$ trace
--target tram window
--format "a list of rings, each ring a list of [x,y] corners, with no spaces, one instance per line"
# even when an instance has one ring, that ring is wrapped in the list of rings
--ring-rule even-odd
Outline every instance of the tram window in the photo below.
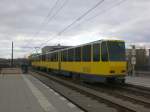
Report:
[[[39,56],[36,56],[35,59],[35,61],[40,61],[39,58]]]
[[[62,53],[62,59],[64,62],[65,58],[64,60],[65,52],[64,50]]]
[[[39,59],[36,60],[40,61],[40,56],[36,57]]]
[[[52,53],[52,61],[55,61],[55,53]]]
[[[79,48],[75,48],[75,61],[81,61],[81,47],[77,47]]]
[[[126,43],[122,42],[108,41],[107,43],[109,55],[109,60],[112,61],[125,61],[125,44]]]
[[[57,53],[58,55],[57,59],[59,60],[56,60],[60,62],[61,60],[61,52],[60,51]]]
[[[45,60],[48,61],[48,54],[45,54]]]
[[[56,52],[55,57],[55,61],[58,61],[58,52]]]
[[[48,54],[48,61],[51,61],[51,54]]]
[[[48,61],[51,61],[51,54],[48,54]]]
[[[70,50],[68,50],[68,61],[70,61],[71,53],[70,55]]]
[[[41,62],[42,60],[42,56],[40,54],[39,59]]]
[[[35,59],[36,61],[40,61],[40,57],[38,56],[36,56]]]
[[[49,54],[49,61],[51,61],[51,54]]]
[[[85,45],[87,46],[83,46],[82,51],[82,61],[91,61],[91,45]]]
[[[63,61],[63,52],[61,50],[61,61]]]
[[[54,52],[53,55],[53,61],[55,61],[56,54]]]
[[[45,54],[40,56],[42,57],[42,61],[45,61],[46,59]]]
[[[40,55],[40,60],[43,61],[43,57],[44,56]]]
[[[40,61],[40,56],[37,56],[37,60]]]
[[[52,54],[49,54],[50,58],[49,56],[49,61],[52,61]]]
[[[39,61],[37,59],[37,57],[33,57],[34,62],[35,61]]]
[[[70,49],[69,51],[68,49],[68,61],[74,61],[74,49]]]
[[[64,51],[63,52],[63,61],[67,61],[67,50],[66,50]]]
[[[52,61],[54,61],[54,62],[58,60],[58,53],[56,52],[54,53],[52,53]]]
[[[51,55],[52,59],[53,62],[56,61],[56,53],[52,53],[52,57]]]
[[[108,52],[106,42],[102,42],[101,47],[101,56],[102,54],[101,58],[102,56],[102,61],[108,61]]]
[[[54,55],[53,52],[52,54],[51,52],[51,61],[53,61],[54,57],[53,59]]]
[[[68,53],[68,50],[65,50],[64,60],[65,59],[64,61],[67,61],[68,57],[67,55],[68,55],[67,51]]]
[[[41,61],[41,55],[37,58],[39,58],[39,61]]]
[[[52,57],[54,62],[55,61],[55,57],[56,57],[54,52],[53,54],[52,52]]]
[[[35,59],[36,61],[40,61],[40,57],[38,56],[36,56]]]
[[[100,44],[94,44],[93,47],[93,61],[100,61]]]

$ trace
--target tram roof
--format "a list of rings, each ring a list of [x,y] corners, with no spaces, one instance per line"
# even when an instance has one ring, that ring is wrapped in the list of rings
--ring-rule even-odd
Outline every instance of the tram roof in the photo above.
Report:
[[[34,56],[33,57],[41,56],[44,55],[48,54],[62,51],[76,48],[87,45],[99,43],[106,41],[120,42],[125,42],[122,40],[108,40],[104,39],[106,40],[102,39],[104,40],[99,40],[87,43],[75,46],[71,47],[58,50],[48,52],[44,54],[41,53]]]

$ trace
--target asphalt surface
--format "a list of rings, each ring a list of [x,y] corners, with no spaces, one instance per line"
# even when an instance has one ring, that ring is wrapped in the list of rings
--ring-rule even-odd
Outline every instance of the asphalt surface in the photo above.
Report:
[[[10,69],[11,68],[7,69],[3,69],[0,75],[0,112],[83,112],[82,110],[62,96],[47,86],[42,83],[37,79],[32,76],[27,74],[25,75],[21,74],[21,70],[19,69],[14,69],[16,68]],[[148,87],[150,87],[150,78],[144,77],[134,76],[130,76],[126,77],[126,82],[130,84],[143,86]]]
[[[1,74],[10,74],[8,75],[15,74],[21,74],[22,72],[20,68],[2,68],[1,70]]]
[[[51,89],[30,75],[25,75],[19,74],[21,75],[15,74],[2,74],[4,75],[0,75],[0,112],[84,112],[75,105],[73,104],[69,101]]]
[[[150,77],[138,76],[130,76],[126,77],[126,83],[134,85],[146,87],[150,88]]]

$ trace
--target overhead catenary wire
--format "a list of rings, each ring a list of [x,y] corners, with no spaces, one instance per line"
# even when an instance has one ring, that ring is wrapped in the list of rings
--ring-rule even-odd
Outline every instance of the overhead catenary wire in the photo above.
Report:
[[[83,18],[89,13],[97,7],[98,4],[98,6],[104,2],[104,0],[100,1],[94,6],[96,7],[92,7],[90,12],[90,8],[86,13],[83,14],[70,24],[62,30],[56,35],[52,36],[52,38],[51,38],[45,42],[40,45],[39,49],[44,45],[50,41],[54,39],[59,38],[60,35],[67,30],[72,26],[72,25],[77,24],[75,23]],[[89,21],[97,17],[98,16],[99,16],[104,13],[105,13],[110,10],[120,5],[127,0],[121,0],[121,1],[117,3],[111,7],[110,7],[106,9],[102,12],[101,12],[96,15],[91,17],[84,21],[84,22]]]
[[[126,1],[128,0],[122,0],[120,1],[119,2],[115,4],[110,7],[109,7],[106,9],[105,9],[102,11],[91,17],[87,19],[86,19],[78,24],[77,26],[82,24],[83,23],[90,21],[94,19],[102,14],[107,13],[105,12],[109,11],[114,8],[117,7]]]
[[[58,10],[48,19],[46,24],[50,23],[51,20],[57,16],[60,11],[64,8],[68,1],[69,0],[65,0]]]
[[[69,0],[65,0],[61,6],[55,13],[56,14],[54,14],[50,17],[46,23],[47,24],[54,18],[57,16],[60,11],[64,8],[68,1]],[[49,40],[39,45],[41,47],[32,47],[33,48],[37,51],[38,48],[39,50],[45,43],[49,42]],[[30,47],[30,48],[31,48],[31,47]],[[35,49],[35,48],[36,48],[36,49]]]
[[[89,9],[84,13],[80,16],[74,21],[62,30],[59,32],[58,32],[57,36],[61,34],[74,24],[78,21],[85,17],[85,16],[96,8],[104,2],[106,0],[100,0],[99,2],[95,4],[92,8]],[[46,40],[46,43],[50,41],[49,39],[47,42]],[[45,43],[44,42],[44,44],[45,44]],[[43,44],[42,43],[42,45],[43,45]]]
[[[42,28],[42,26],[44,26],[49,23],[50,23],[51,20],[57,16],[60,11],[64,8],[68,1],[69,0],[65,0],[59,9],[49,18],[48,18],[54,9],[55,6],[56,8],[57,3],[58,5],[59,0],[57,0],[55,4],[51,9],[47,16],[43,22],[43,25],[42,23],[40,28]],[[34,37],[38,35],[39,34],[41,30],[39,30]],[[46,20],[47,18],[47,22],[45,22]],[[35,48],[34,46],[33,48]],[[40,46],[41,46],[41,45],[40,44]]]
[[[105,1],[106,0],[100,0],[99,2],[95,4],[92,8],[89,9],[84,13],[76,19],[74,20],[76,21],[74,21],[70,24],[66,26],[63,30],[58,33],[58,35],[60,35],[67,30],[78,21],[85,17],[85,16],[95,9]]]
[[[38,36],[41,31],[44,25],[45,27],[46,24],[48,19],[52,14],[53,11],[56,7],[60,0],[56,0],[56,2],[54,4],[49,10],[47,15],[43,20],[39,27],[40,29],[36,31],[34,35],[32,36],[35,38]],[[34,50],[36,47],[33,47]],[[28,46],[27,48],[29,48]],[[28,42],[28,44],[29,44],[29,43]]]
[[[78,25],[83,24],[81,23],[90,21],[98,16],[100,16],[102,14],[107,12],[108,11],[109,11],[114,8],[117,7],[126,1],[128,0],[120,0],[120,1],[114,4],[110,7],[106,9],[95,15],[79,23]],[[55,39],[56,39],[56,38],[55,37]]]
[[[100,1],[96,3],[93,7],[89,9],[84,13],[80,16],[74,21],[62,30],[59,32],[58,32],[56,36],[60,35],[73,25],[78,21],[82,19],[83,18],[92,11],[104,2],[106,0],[100,0]],[[45,44],[51,40],[50,38],[49,40],[48,40],[45,42],[39,45],[42,46],[44,44]],[[53,37],[52,38],[53,40]],[[40,48],[41,48],[41,47],[40,46]]]
[[[41,31],[41,29],[46,23],[47,25],[47,21],[50,16],[51,16],[53,11],[56,7],[60,0],[56,0],[56,1],[52,7],[53,8],[49,8],[51,9],[49,10],[47,15],[43,21],[40,26],[40,29],[35,33],[34,37],[36,37]]]
[[[58,5],[58,3],[60,0],[57,0],[52,8],[51,9],[41,25],[40,28],[43,28],[43,26],[46,26],[47,24],[50,23],[50,21],[54,18],[60,13],[60,11],[65,7],[66,4],[67,4],[68,0],[65,0],[63,3],[59,8],[58,10],[56,10],[56,12],[52,15],[52,13],[55,7]],[[43,29],[41,29],[38,32],[37,31],[34,37],[37,37],[38,34],[40,33],[41,30]],[[43,45],[43,43],[40,45],[41,46]],[[38,47],[40,49],[40,47]],[[35,47],[32,47],[35,48]],[[49,18],[49,17],[51,17]],[[51,15],[51,16],[50,16]]]

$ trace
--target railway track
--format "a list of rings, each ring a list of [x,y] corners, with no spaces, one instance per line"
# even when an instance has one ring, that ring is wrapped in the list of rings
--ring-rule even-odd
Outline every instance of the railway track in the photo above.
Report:
[[[149,108],[150,106],[150,91],[146,89],[147,90],[140,91],[139,89],[132,87],[132,84],[131,87],[129,87],[126,85],[121,85],[124,87],[118,86],[107,85],[101,84],[102,85],[98,84],[98,85],[93,84],[95,85],[91,84],[93,85],[86,84],[82,84],[85,86],[89,88],[91,88],[97,91],[101,91],[100,92],[102,91],[106,93],[117,97],[120,98],[124,99],[137,104],[142,105]]]
[[[42,72],[32,71],[31,74],[47,85],[52,88],[59,93],[78,106],[85,111],[92,112],[106,111],[108,112],[112,111],[127,112],[149,112],[150,110],[150,99],[148,95],[150,94],[149,90],[143,89],[144,91],[142,92],[137,88],[127,85],[123,87],[117,87],[105,85],[101,85],[100,87],[97,85],[94,86],[89,84],[81,83],[83,84],[76,83],[62,79],[59,78],[52,75],[48,75],[48,74]],[[136,94],[135,96],[133,93],[134,91]]]
[[[135,75],[138,77],[146,77],[150,78],[150,71],[135,71]]]

